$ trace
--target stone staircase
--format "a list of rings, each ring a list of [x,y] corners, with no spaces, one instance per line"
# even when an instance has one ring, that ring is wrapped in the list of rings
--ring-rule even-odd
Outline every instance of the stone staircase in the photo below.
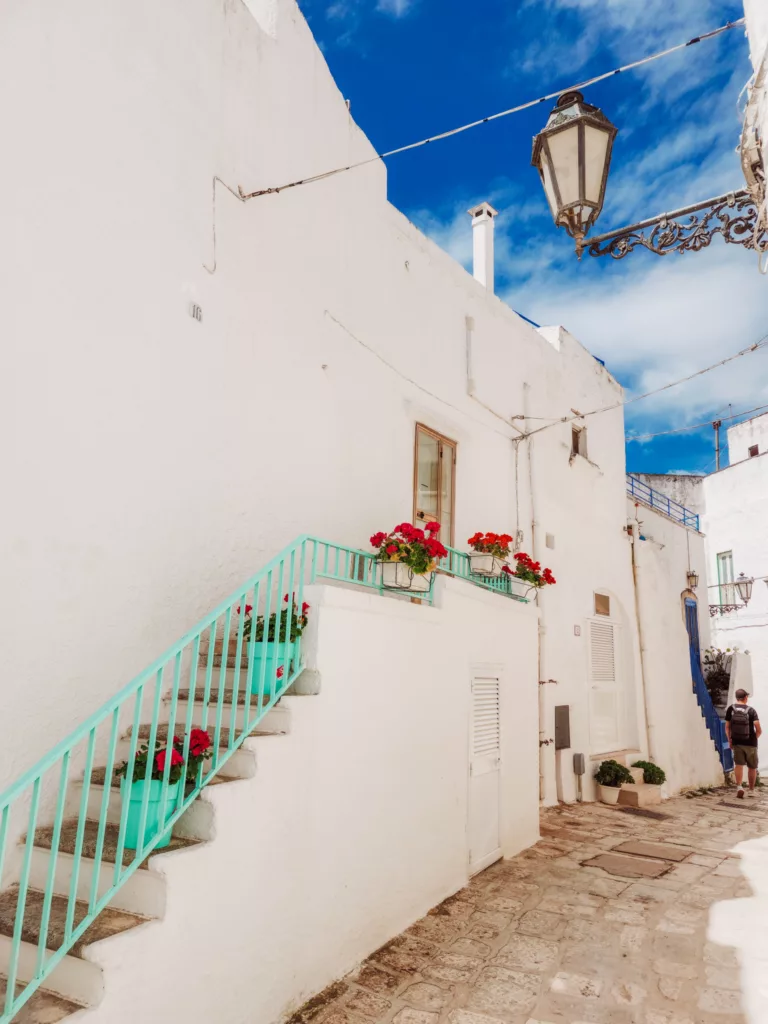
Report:
[[[105,984],[102,970],[89,956],[89,948],[123,932],[159,921],[164,916],[167,884],[161,866],[163,857],[175,856],[213,839],[213,806],[206,797],[207,786],[175,826],[170,846],[152,854],[115,894],[111,902],[69,950],[41,987],[12,1019],[19,1024],[54,1024],[101,1002]],[[112,870],[117,858],[121,805],[118,777],[106,778],[106,767],[96,765],[92,771],[74,914],[74,926],[86,916],[97,860],[98,824],[106,788],[108,813],[100,864],[97,895],[103,895],[112,884]],[[22,923],[18,982],[28,982],[37,972],[38,943],[42,929],[44,894],[51,869],[51,852],[54,840],[53,827],[39,827],[35,834],[24,919]],[[59,838],[47,935],[49,958],[64,940],[77,839],[77,818],[84,783],[82,778],[70,781],[67,794],[67,814]],[[208,784],[218,786],[252,778],[256,772],[259,745],[272,737],[290,732],[290,710],[285,702],[279,700]],[[7,973],[15,922],[18,888],[17,884],[0,893],[0,1013],[7,988]],[[227,688],[222,695],[224,713],[218,742],[220,749],[227,748],[231,726],[242,728],[245,712],[244,696],[233,702],[234,690]],[[129,728],[116,748],[116,765],[128,757],[131,735]],[[176,721],[186,721],[189,691],[180,691]],[[202,725],[203,703],[195,702],[192,708],[192,723]],[[142,724],[137,732],[140,739],[149,738],[150,724]],[[168,724],[158,726],[158,740],[168,739]],[[123,850],[123,864],[131,864],[135,851]],[[217,704],[219,692],[212,693],[208,708]],[[233,672],[227,672],[226,686],[234,686]],[[215,736],[209,720],[209,733]]]

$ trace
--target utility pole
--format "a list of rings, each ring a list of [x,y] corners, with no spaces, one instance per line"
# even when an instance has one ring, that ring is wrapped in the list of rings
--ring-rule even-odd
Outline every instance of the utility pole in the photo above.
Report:
[[[715,445],[716,467],[716,471],[719,471],[721,466],[720,455],[720,428],[722,424],[722,420],[715,420],[712,425],[715,432]]]

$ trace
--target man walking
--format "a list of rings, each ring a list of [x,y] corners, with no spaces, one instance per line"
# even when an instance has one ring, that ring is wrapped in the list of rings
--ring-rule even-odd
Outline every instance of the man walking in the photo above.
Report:
[[[758,740],[762,731],[756,710],[747,704],[749,694],[742,688],[735,692],[736,703],[727,708],[726,717],[726,733],[733,752],[735,765],[735,778],[737,786],[737,797],[744,799],[745,791],[742,785],[743,769],[746,764],[748,770],[749,796],[754,798],[758,767]]]

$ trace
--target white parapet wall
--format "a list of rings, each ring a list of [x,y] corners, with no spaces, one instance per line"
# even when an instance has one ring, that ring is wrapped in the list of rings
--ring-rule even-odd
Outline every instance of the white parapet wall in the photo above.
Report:
[[[311,997],[468,881],[469,731],[472,675],[495,674],[501,681],[501,842],[503,854],[512,856],[538,839],[537,716],[537,610],[461,582],[439,579],[436,608],[337,587],[316,587],[309,595],[316,628],[309,657],[323,677],[319,696],[285,698],[293,717],[291,733],[257,740],[257,777],[208,790],[215,807],[215,838],[207,845],[157,859],[154,865],[168,875],[166,919],[91,948],[91,953],[105,969],[105,1000],[83,1019],[104,1024],[135,1024],[139,991],[145,1021],[205,1019],[222,1024],[278,1024]]]

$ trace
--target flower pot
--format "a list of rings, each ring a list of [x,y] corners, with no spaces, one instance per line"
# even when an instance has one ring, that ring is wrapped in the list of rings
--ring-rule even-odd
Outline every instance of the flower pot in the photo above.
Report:
[[[620,791],[620,787],[598,785],[600,801],[606,804],[614,805],[618,803]]]
[[[139,844],[139,833],[144,795],[147,785],[149,789],[144,837],[144,846],[152,840],[176,809],[180,791],[181,782],[168,785],[164,817],[164,821],[160,822],[160,815],[164,785],[162,780],[134,781],[131,787],[125,834],[125,848],[136,850]],[[155,849],[160,849],[168,846],[171,840],[171,830],[169,830],[156,845]],[[126,779],[121,779],[121,796],[125,802],[127,786]]]
[[[504,560],[494,555],[481,552],[470,552],[468,556],[470,563],[470,574],[488,577],[501,577],[503,568],[508,563]]]
[[[630,768],[629,770],[634,780],[634,784],[639,785],[644,784],[644,768]]]
[[[298,641],[280,642],[255,642],[254,647],[254,665],[252,679],[252,692],[258,694],[263,670],[264,672],[264,692],[268,694],[282,687],[290,677],[297,654]],[[285,665],[285,671],[279,681],[277,677],[278,670]]]
[[[381,563],[382,567],[382,584],[384,588],[391,589],[421,592],[429,592],[433,582],[434,573],[416,574],[408,566],[401,562],[390,561]]]

